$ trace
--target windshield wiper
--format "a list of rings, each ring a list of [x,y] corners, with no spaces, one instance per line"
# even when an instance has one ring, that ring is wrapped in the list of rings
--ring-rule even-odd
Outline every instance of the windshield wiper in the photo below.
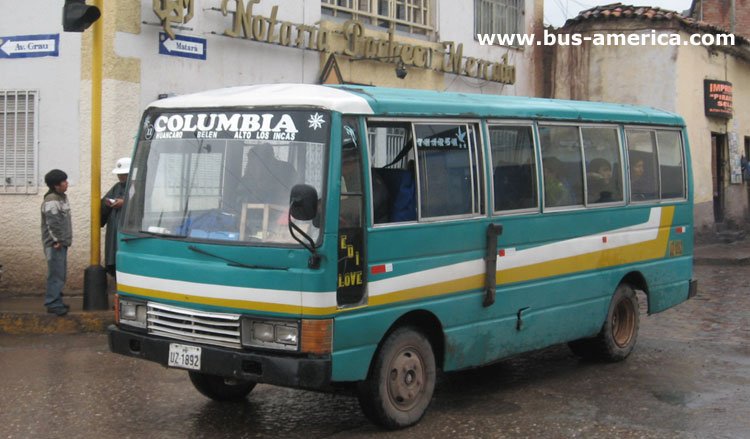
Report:
[[[126,242],[143,239],[161,237],[177,238],[182,239],[188,237],[185,235],[180,235],[166,234],[147,231],[139,230],[141,231],[137,232],[143,234],[143,236],[136,236],[124,238],[120,239],[121,242]]]
[[[225,261],[229,266],[246,268],[257,269],[262,269],[277,270],[288,271],[288,268],[279,267],[275,267],[255,265],[246,264],[229,259],[206,251],[197,247],[193,245],[189,245],[188,249],[197,253],[216,258]]]

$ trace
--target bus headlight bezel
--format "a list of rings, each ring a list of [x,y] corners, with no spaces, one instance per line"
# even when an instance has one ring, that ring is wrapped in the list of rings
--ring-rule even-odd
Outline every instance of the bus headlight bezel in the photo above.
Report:
[[[120,297],[118,301],[119,313],[118,312],[119,319],[118,323],[121,325],[126,325],[141,329],[147,329],[147,314],[148,310],[147,306],[147,302]]]
[[[277,320],[253,318],[242,318],[241,327],[241,343],[243,347],[263,348],[287,351],[299,351],[300,327],[299,322],[295,320]]]

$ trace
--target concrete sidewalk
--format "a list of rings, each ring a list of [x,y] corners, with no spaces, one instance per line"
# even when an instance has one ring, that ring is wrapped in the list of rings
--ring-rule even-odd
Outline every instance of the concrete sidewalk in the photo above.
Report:
[[[0,297],[0,334],[64,334],[84,332],[100,332],[105,330],[108,325],[114,322],[114,310],[100,311],[82,311],[83,298],[79,290],[76,296],[65,296],[64,300],[71,306],[68,316],[60,317],[47,313],[43,305],[43,293],[33,296],[22,296]],[[741,265],[750,265],[750,241],[739,241],[728,244],[714,244],[697,246],[695,250],[695,264],[736,266]],[[109,299],[110,307],[113,303],[111,295]]]
[[[28,335],[47,334],[66,334],[86,332],[103,332],[109,324],[114,323],[114,310],[98,311],[83,311],[83,299],[82,295],[64,297],[64,302],[70,306],[69,312],[66,316],[60,317],[46,312],[44,305],[44,293],[40,291],[39,295],[31,296],[0,297],[0,334]],[[110,308],[113,302],[110,297]]]
[[[722,243],[696,246],[694,254],[694,263],[701,265],[750,265],[750,240],[738,241],[730,243]]]

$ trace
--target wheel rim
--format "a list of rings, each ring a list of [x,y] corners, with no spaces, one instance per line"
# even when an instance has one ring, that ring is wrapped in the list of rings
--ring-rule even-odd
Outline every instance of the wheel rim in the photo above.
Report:
[[[634,336],[636,317],[634,306],[630,300],[624,299],[617,304],[613,312],[612,321],[612,333],[615,343],[621,348],[627,347],[633,338]]]
[[[424,389],[426,381],[424,363],[422,358],[418,351],[410,347],[406,347],[397,354],[390,363],[388,371],[387,387],[389,398],[392,404],[400,410],[407,411],[413,408],[420,402]]]

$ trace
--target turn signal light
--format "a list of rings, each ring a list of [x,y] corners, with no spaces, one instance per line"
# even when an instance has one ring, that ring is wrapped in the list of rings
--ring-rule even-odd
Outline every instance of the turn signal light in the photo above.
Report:
[[[312,320],[311,319],[303,319],[301,323],[301,351],[307,353],[322,355],[332,353],[333,319]]]

